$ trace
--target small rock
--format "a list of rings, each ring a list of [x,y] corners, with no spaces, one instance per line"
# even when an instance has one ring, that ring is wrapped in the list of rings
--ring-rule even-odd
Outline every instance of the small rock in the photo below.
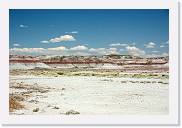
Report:
[[[81,113],[78,112],[73,110],[69,110],[71,111],[66,112],[66,115],[76,115]]]
[[[59,107],[55,107],[57,106],[53,107],[53,109],[59,109]]]

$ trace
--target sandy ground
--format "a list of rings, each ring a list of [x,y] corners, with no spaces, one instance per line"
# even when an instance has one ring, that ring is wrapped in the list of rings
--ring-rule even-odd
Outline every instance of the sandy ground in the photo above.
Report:
[[[168,92],[169,86],[167,77],[163,79],[151,78],[112,78],[89,76],[64,76],[54,77],[40,76],[24,75],[14,76],[10,75],[10,84],[15,84],[20,83],[28,87],[32,87],[43,88],[49,91],[44,92],[38,91],[34,92],[26,93],[26,97],[23,101],[19,102],[24,105],[24,108],[20,110],[15,110],[9,114],[23,115],[21,114],[30,115],[38,114],[41,115],[57,115],[61,114],[66,115],[72,114],[89,115],[162,115],[169,114],[168,107]],[[22,92],[26,92],[30,91],[30,88],[10,88],[10,94],[22,94]]]

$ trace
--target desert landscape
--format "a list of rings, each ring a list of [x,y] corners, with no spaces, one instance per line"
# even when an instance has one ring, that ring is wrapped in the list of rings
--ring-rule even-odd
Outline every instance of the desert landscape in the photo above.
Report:
[[[169,76],[168,57],[158,58],[147,58],[149,59],[137,58],[134,56],[110,55],[97,57],[80,56],[66,56],[62,57],[58,56],[50,57],[40,57],[20,56],[12,55],[10,58],[10,95],[9,93],[10,99],[9,104],[10,115],[78,115],[164,115],[169,114],[168,107]],[[91,62],[91,57],[93,61]]]
[[[10,9],[9,12],[9,114],[12,115],[169,115],[169,44],[174,42],[169,42],[169,9],[108,9],[101,9]]]

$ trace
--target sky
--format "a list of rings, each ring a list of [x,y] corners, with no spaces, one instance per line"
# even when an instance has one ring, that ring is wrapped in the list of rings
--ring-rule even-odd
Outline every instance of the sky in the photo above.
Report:
[[[98,55],[115,54],[140,56],[141,57],[168,56],[169,50],[169,9],[11,9],[9,12],[9,46],[10,54],[25,55],[94,55]]]

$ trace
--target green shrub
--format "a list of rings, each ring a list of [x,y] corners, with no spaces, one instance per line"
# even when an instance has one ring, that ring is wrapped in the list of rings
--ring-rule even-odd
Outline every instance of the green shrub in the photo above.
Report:
[[[92,74],[92,76],[96,76],[96,74]]]
[[[59,75],[65,75],[63,74],[65,73],[61,72],[56,73]]]
[[[37,109],[33,109],[33,112],[38,112],[39,110],[39,108],[35,108]]]

